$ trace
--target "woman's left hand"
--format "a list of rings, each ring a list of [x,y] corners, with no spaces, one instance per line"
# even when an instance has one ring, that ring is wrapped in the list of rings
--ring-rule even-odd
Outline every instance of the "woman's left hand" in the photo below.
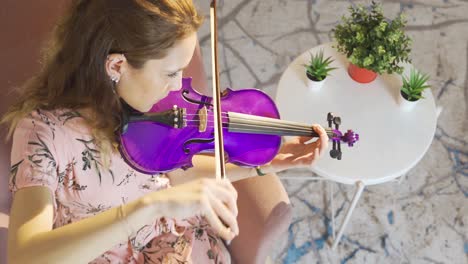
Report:
[[[329,138],[324,128],[317,124],[312,125],[314,130],[319,134],[319,138],[315,141],[309,144],[304,144],[312,138],[308,137],[297,137],[284,143],[275,158],[269,163],[269,168],[265,171],[272,172],[278,172],[287,169],[305,167],[311,167],[328,147]]]

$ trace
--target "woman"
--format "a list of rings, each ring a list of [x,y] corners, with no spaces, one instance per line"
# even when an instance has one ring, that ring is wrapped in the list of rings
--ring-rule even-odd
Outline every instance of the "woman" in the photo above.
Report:
[[[237,223],[236,192],[229,181],[214,180],[212,157],[197,157],[196,166],[188,171],[177,170],[163,175],[147,175],[137,172],[126,164],[116,149],[116,133],[120,124],[121,100],[144,113],[171,91],[181,88],[181,72],[190,62],[197,42],[196,32],[203,21],[190,0],[167,1],[145,0],[83,0],[75,2],[55,30],[53,40],[48,47],[42,70],[24,85],[25,90],[1,121],[11,123],[10,132],[13,136],[10,184],[13,197],[10,219],[8,249],[10,263],[230,263],[230,257],[223,241],[230,241],[240,232]],[[321,135],[320,140],[308,145],[303,144],[306,139],[301,138],[285,143],[274,160],[260,169],[266,172],[275,172],[293,167],[310,166],[327,147],[328,138],[320,125],[313,128]],[[256,170],[229,165],[227,173],[232,181],[257,175]]]

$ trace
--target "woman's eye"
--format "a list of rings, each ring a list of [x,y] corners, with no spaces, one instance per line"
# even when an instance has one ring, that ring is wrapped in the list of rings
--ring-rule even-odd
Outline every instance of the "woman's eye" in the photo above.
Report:
[[[168,77],[173,78],[177,77],[177,76],[179,72],[175,72],[167,75]]]

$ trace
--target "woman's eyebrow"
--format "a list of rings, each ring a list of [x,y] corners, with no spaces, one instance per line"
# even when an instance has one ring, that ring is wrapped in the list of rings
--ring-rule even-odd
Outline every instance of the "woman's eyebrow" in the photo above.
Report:
[[[173,71],[171,70],[167,71],[170,72],[177,72],[185,69],[189,66],[187,65],[183,67]]]

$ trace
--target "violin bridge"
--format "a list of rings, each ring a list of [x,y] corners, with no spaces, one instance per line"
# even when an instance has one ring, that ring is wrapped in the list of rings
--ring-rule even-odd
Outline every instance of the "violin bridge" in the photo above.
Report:
[[[199,132],[205,132],[207,127],[207,110],[206,106],[204,106],[198,111],[199,123]]]

